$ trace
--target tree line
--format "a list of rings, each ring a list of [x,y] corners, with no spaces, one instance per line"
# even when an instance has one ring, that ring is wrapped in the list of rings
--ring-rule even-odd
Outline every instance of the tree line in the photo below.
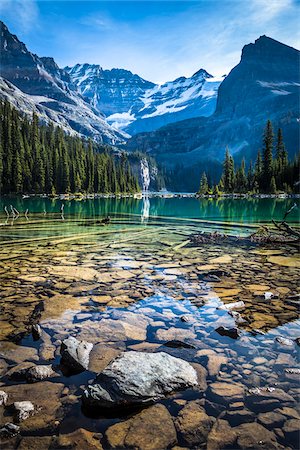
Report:
[[[0,105],[0,190],[1,194],[18,193],[44,193],[48,194],[65,193],[133,193],[140,190],[137,177],[133,175],[129,162],[125,153],[118,156],[114,155],[110,147],[97,144],[79,137],[67,135],[62,129],[51,124],[43,125],[39,123],[38,117],[34,112],[30,119],[19,112],[6,101],[2,101]]]
[[[290,162],[283,140],[282,129],[278,129],[275,142],[272,122],[268,120],[264,131],[263,140],[263,151],[258,150],[257,157],[254,166],[251,160],[247,170],[246,169],[246,163],[244,157],[239,167],[235,168],[234,158],[226,147],[225,158],[223,164],[223,171],[219,183],[213,186],[209,184],[207,176],[205,172],[203,172],[200,183],[199,194],[211,194],[218,195],[222,193],[244,193],[255,194],[259,193],[274,194],[278,192],[295,193],[299,191],[300,156],[299,155]]]

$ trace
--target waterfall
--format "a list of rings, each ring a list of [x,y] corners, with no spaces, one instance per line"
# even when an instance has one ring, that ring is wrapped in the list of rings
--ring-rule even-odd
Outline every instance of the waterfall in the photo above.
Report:
[[[150,211],[150,201],[148,195],[149,188],[150,184],[150,173],[148,161],[146,158],[142,158],[140,162],[141,175],[142,187],[143,202],[141,216],[141,221],[143,222],[148,220]]]
[[[150,183],[150,173],[148,161],[146,158],[144,158],[140,160],[142,187],[143,195],[145,194],[147,195],[149,189]]]

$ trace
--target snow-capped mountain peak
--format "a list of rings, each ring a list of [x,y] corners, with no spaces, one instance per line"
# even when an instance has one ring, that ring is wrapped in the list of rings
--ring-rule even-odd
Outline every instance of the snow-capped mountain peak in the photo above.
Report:
[[[130,135],[142,131],[150,131],[172,122],[192,117],[211,115],[215,110],[218,87],[223,79],[216,79],[203,68],[199,70],[190,77],[183,76],[160,85],[152,83],[125,69],[118,69],[104,70],[100,65],[90,64],[78,64],[74,66],[65,68],[71,79],[83,96],[87,98],[94,107],[106,114],[108,122],[115,128],[127,131]]]

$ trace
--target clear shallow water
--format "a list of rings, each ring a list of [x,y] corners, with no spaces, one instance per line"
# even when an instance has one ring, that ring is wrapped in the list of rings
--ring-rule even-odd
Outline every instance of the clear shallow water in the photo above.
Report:
[[[287,221],[296,222],[299,220],[299,211],[300,199],[282,199],[276,198],[252,199],[222,199],[170,198],[153,197],[149,199],[149,215],[154,217],[159,216],[186,218],[192,218],[230,222],[243,222],[247,223],[268,222],[273,218],[275,220],[281,220],[288,209],[295,203],[299,206],[287,217]],[[20,197],[0,197],[0,211],[4,213],[3,208],[11,204],[21,212],[24,212],[27,208],[29,213],[42,213],[45,211],[49,214],[59,213],[63,202],[65,206],[65,216],[73,216],[77,218],[90,218],[108,215],[129,214],[142,215],[144,204],[143,199],[125,198],[105,198],[65,201],[46,198],[36,198],[32,197],[23,199]]]
[[[121,351],[164,351],[193,363],[202,365],[205,371],[205,384],[200,390],[179,392],[162,402],[175,422],[181,411],[194,400],[199,401],[206,414],[217,420],[225,420],[237,435],[235,443],[229,448],[244,448],[238,433],[247,434],[240,426],[247,423],[266,427],[267,444],[256,444],[256,448],[298,448],[298,443],[293,429],[299,408],[296,398],[299,388],[299,375],[287,371],[299,368],[299,348],[294,340],[300,335],[296,295],[299,291],[299,261],[295,247],[283,248],[209,244],[196,248],[181,246],[193,232],[210,229],[224,229],[224,225],[179,219],[191,217],[202,221],[204,213],[196,213],[196,206],[205,211],[203,201],[194,199],[163,199],[166,208],[159,209],[160,199],[153,199],[160,216],[169,215],[167,219],[141,217],[142,202],[137,200],[96,200],[91,210],[85,208],[85,202],[66,203],[64,221],[59,214],[59,202],[54,203],[52,213],[43,214],[44,204],[29,198],[32,212],[28,223],[23,216],[1,229],[2,245],[0,264],[1,297],[0,302],[0,368],[2,389],[8,391],[11,401],[32,400],[41,409],[35,416],[21,423],[21,436],[2,443],[2,448],[18,448],[19,444],[28,449],[31,436],[39,437],[35,444],[37,448],[61,448],[63,440],[78,441],[78,435],[66,436],[83,427],[90,438],[97,433],[104,449],[110,446],[106,434],[111,425],[138,417],[139,411],[105,413],[82,410],[80,398],[83,387]],[[92,342],[98,352],[91,359],[89,370],[77,375],[67,376],[60,366],[60,340],[70,335]],[[30,385],[7,378],[7,371],[23,363],[54,364],[56,376],[44,381]],[[254,230],[244,219],[242,228],[231,225],[242,220],[241,211],[250,211],[253,206],[251,199],[249,204],[237,204],[226,229],[236,234],[246,234]],[[245,322],[239,326],[227,311],[218,309],[221,305],[243,300],[245,305],[239,312]],[[216,391],[216,382],[230,387],[241,386],[244,392],[226,401]],[[238,327],[241,336],[237,339],[220,335],[216,330],[219,326]],[[43,332],[41,340],[34,342],[29,332],[32,321],[40,322]],[[292,203],[288,201],[276,200],[272,210],[280,217]],[[210,221],[220,221],[222,209],[213,200],[212,211],[206,211]],[[171,348],[165,345],[167,341],[175,339],[191,345],[195,348]],[[255,405],[249,390],[258,387],[269,390],[267,394],[256,394],[259,406]],[[177,430],[178,445],[190,448],[184,430]],[[95,222],[103,215],[112,215],[112,223],[104,228]],[[12,418],[1,406],[0,423],[5,423]],[[261,215],[254,222],[266,220],[266,208],[260,204]],[[207,281],[206,277],[217,273],[219,278],[217,282]],[[141,427],[137,440],[148,435],[145,428]],[[276,295],[267,302],[264,297],[266,290]],[[283,345],[276,338],[290,339],[289,345]],[[98,216],[100,204],[110,205]],[[209,434],[201,445],[205,449]],[[274,412],[282,418],[274,420]],[[89,448],[86,440],[81,448]],[[182,322],[181,317],[186,316],[188,322]],[[252,435],[258,432],[252,427]],[[169,219],[177,215],[178,220]]]

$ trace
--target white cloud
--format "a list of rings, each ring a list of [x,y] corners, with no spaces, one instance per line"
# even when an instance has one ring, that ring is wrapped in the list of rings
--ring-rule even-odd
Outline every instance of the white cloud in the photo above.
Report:
[[[39,14],[37,3],[35,0],[0,0],[0,12],[1,16],[12,23],[20,32],[24,33],[28,33],[33,27],[37,25],[37,22]]]

